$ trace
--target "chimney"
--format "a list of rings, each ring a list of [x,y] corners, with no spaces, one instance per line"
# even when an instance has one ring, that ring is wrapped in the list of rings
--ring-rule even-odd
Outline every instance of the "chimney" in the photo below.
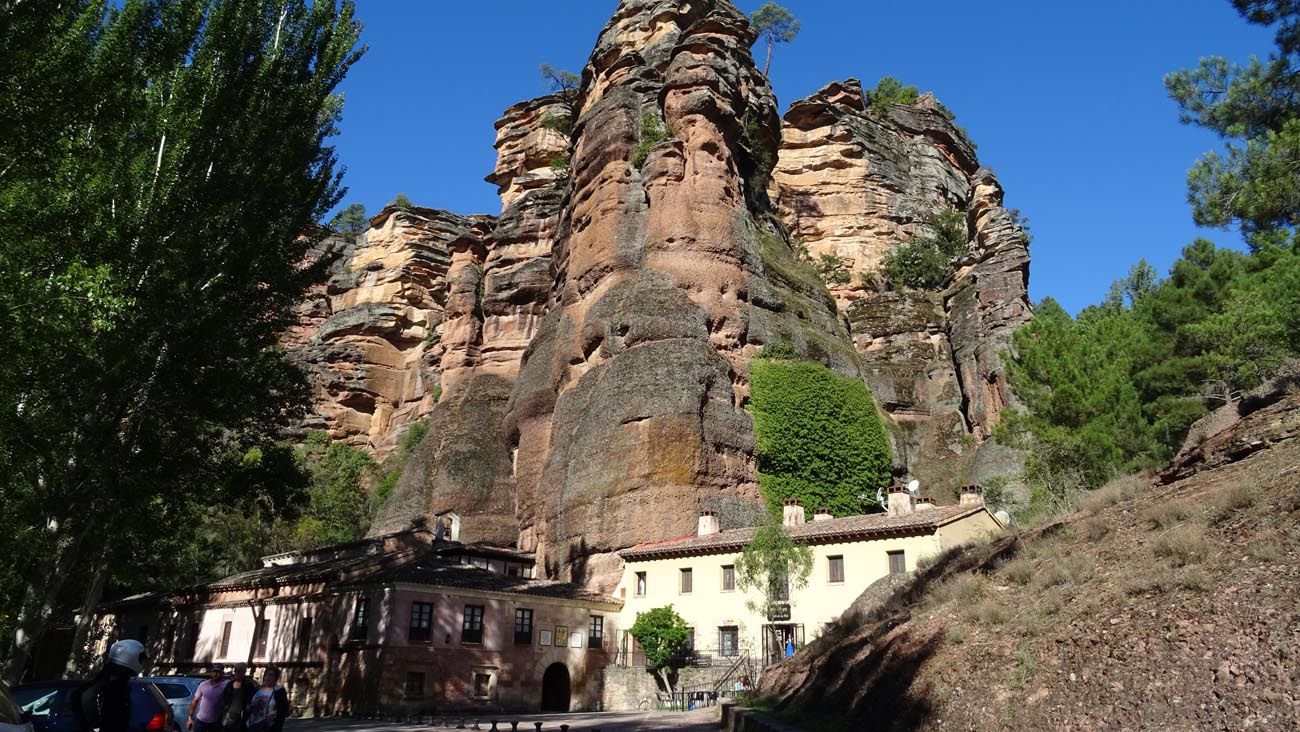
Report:
[[[917,498],[914,508],[915,511],[929,510],[935,508],[934,498],[928,497]]]
[[[894,484],[888,490],[888,514],[891,516],[903,516],[911,514],[913,509],[911,495],[905,486],[898,484]]]
[[[799,500],[795,498],[791,498],[784,501],[783,514],[783,525],[788,527],[801,525],[805,523],[806,519],[805,512]]]
[[[699,516],[697,534],[699,536],[706,536],[719,533],[720,529],[720,524],[717,511],[705,509],[701,511]]]
[[[978,506],[984,504],[982,487],[974,484],[968,484],[961,487],[959,505],[963,507],[972,506]]]
[[[816,509],[813,520],[814,522],[825,521],[833,518],[829,508],[825,507]]]

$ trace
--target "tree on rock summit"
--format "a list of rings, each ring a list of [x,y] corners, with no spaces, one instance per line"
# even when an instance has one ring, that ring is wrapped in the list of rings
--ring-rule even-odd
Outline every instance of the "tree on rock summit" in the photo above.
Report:
[[[801,24],[788,9],[773,2],[767,2],[751,15],[750,21],[754,28],[759,34],[759,39],[766,41],[766,59],[763,71],[764,77],[768,75],[775,45],[793,41],[799,32]]]

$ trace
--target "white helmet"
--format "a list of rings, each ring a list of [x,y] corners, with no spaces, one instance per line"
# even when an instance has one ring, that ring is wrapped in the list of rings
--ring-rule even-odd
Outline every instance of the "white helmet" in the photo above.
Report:
[[[107,661],[130,670],[138,674],[142,672],[145,660],[145,648],[140,641],[132,639],[125,639],[114,643],[110,648],[107,655]]]

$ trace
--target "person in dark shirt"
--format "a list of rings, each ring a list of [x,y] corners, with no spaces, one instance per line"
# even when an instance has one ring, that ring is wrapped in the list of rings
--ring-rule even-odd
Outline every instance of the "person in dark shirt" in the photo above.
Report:
[[[234,666],[234,674],[224,690],[222,725],[223,732],[246,732],[246,720],[251,700],[258,687],[257,683],[247,675],[247,664],[239,663]]]
[[[82,732],[127,732],[131,713],[131,700],[130,679],[142,672],[146,659],[143,645],[137,640],[122,640],[111,645],[102,668],[89,682],[75,690],[73,698],[73,710]]]

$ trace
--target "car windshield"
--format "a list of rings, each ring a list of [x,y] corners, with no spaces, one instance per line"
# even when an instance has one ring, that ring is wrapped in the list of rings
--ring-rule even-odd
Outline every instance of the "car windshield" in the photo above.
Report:
[[[13,725],[21,725],[23,722],[19,703],[14,698],[5,684],[0,680],[0,724]]]

